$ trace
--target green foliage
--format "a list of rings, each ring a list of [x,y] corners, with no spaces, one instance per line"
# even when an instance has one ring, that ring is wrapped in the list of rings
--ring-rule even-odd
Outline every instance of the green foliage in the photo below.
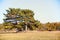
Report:
[[[17,23],[16,27],[18,28],[22,28],[24,25],[24,23],[22,22],[18,23]]]
[[[56,30],[56,25],[55,27],[54,23],[48,23],[50,22],[46,23],[46,26],[47,30],[52,31]]]
[[[5,28],[10,28],[8,29],[13,28],[15,27],[20,29],[25,27],[26,24],[28,29],[29,27],[28,26],[28,22],[29,24],[32,23],[34,24],[35,21],[34,16],[34,12],[32,10],[26,9],[22,9],[16,8],[18,9],[12,8],[8,8],[10,9],[5,11],[7,11],[7,14],[5,14],[6,18],[5,20],[8,19],[6,20],[10,19],[14,19],[13,18],[16,20],[20,20],[20,22],[15,22],[18,23],[14,25],[10,24],[13,22],[5,22],[4,26],[5,24]],[[30,25],[31,30],[32,29],[35,29],[35,26],[34,25]],[[18,16],[18,17],[17,18],[17,16]],[[7,26],[7,24],[8,24],[8,25]]]
[[[6,22],[2,25],[4,25],[4,29],[12,29],[14,25],[11,23]]]
[[[36,30],[36,25],[35,27],[34,23],[30,23],[29,26],[30,26],[29,29],[34,30]]]

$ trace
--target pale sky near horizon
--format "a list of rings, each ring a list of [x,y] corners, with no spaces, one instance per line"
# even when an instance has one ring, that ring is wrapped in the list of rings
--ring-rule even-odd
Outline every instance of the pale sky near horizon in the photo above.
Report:
[[[9,8],[15,8],[28,9],[33,10],[35,14],[34,17],[37,21],[38,20],[43,23],[50,22],[60,22],[60,0],[0,0],[0,23],[3,23],[4,15],[2,14],[7,12],[5,10]]]

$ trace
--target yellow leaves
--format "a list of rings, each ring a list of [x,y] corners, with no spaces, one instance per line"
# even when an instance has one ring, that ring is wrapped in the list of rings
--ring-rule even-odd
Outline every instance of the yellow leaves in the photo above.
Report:
[[[5,26],[4,28],[8,29],[12,28],[12,26]]]

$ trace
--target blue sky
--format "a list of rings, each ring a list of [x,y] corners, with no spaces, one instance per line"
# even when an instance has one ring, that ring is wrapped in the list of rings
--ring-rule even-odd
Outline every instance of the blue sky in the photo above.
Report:
[[[29,9],[33,10],[35,14],[34,17],[37,21],[38,20],[43,23],[50,22],[60,22],[60,0],[0,0],[0,23],[3,23],[3,19],[6,17],[2,14],[7,12],[5,10],[9,8],[18,8],[25,9]]]

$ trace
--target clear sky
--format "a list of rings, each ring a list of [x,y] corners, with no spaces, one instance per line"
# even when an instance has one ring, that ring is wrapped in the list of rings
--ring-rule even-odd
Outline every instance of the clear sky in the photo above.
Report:
[[[25,9],[29,9],[33,10],[35,14],[34,17],[37,21],[38,20],[43,23],[50,22],[60,22],[60,0],[0,0],[0,23],[2,23],[4,18],[5,18],[3,14],[3,13],[7,13],[6,12],[5,10],[9,8],[18,8]]]

